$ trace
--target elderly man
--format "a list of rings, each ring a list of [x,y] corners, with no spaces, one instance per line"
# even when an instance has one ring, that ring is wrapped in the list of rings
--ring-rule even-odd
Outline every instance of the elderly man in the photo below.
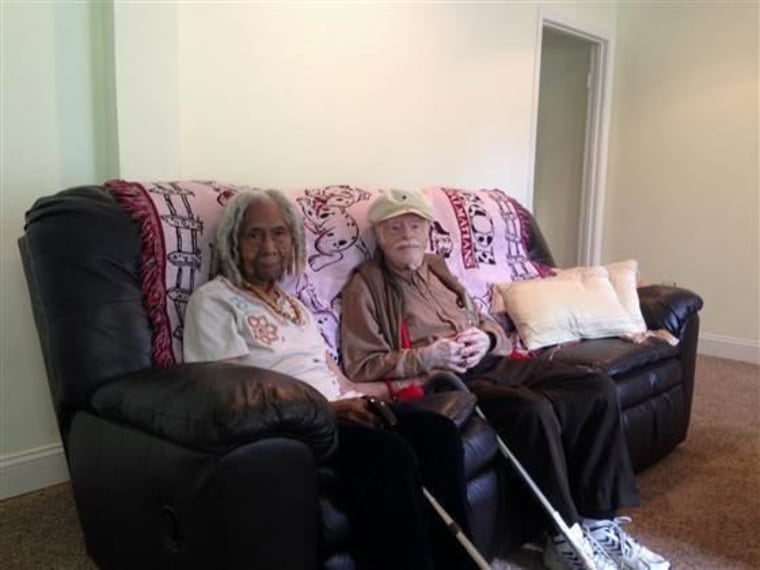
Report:
[[[454,423],[444,416],[403,406],[393,406],[399,423],[393,431],[378,429],[380,423],[367,402],[332,362],[313,318],[304,305],[277,286],[283,275],[301,272],[304,262],[304,239],[302,218],[284,196],[275,191],[241,191],[228,202],[217,230],[217,277],[198,288],[190,298],[184,320],[184,357],[187,362],[227,360],[270,369],[298,378],[316,388],[331,404],[339,421],[339,449],[331,464],[340,477],[340,503],[352,522],[352,543],[359,568],[375,570],[472,569],[471,563],[457,543],[446,533],[442,523],[433,518],[433,539],[441,543],[431,552],[428,529],[429,515],[420,487],[420,478],[453,516],[463,524],[467,521],[462,442]]]
[[[433,212],[422,194],[391,189],[377,198],[368,211],[378,246],[377,254],[358,268],[342,292],[341,346],[345,370],[355,382],[389,381],[429,375],[438,370],[458,373],[476,395],[485,414],[587,550],[592,552],[598,569],[621,567],[638,570],[668,569],[670,563],[632,539],[619,525],[626,519],[615,518],[616,509],[637,503],[638,498],[621,424],[615,386],[607,376],[545,360],[509,359],[505,334],[495,322],[477,312],[468,294],[437,255],[425,254]],[[577,568],[580,561],[566,539],[544,519],[542,524],[549,534],[543,560],[550,569]]]

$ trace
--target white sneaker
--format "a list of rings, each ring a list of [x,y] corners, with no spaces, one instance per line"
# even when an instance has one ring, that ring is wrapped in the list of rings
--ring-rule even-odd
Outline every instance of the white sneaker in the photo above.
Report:
[[[564,536],[560,534],[556,537],[548,539],[543,555],[543,562],[549,570],[587,570],[587,566],[579,555]],[[580,543],[589,560],[593,560],[595,570],[617,570],[617,566],[602,547],[595,544],[593,540],[584,533],[580,525],[576,523],[570,529],[570,535]]]
[[[584,524],[585,530],[598,544],[602,546],[617,564],[624,570],[669,570],[670,562],[660,555],[653,552],[639,543],[623,530],[622,525],[631,521],[630,517],[618,517],[613,520],[600,521]]]

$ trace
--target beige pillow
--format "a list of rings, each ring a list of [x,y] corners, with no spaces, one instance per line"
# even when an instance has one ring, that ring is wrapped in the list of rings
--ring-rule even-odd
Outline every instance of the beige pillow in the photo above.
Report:
[[[640,323],[635,320],[621,301],[610,279],[608,270],[603,267],[587,267],[560,271],[557,276],[541,279],[495,284],[493,289],[500,296],[505,308],[527,348],[531,350],[575,340],[609,337],[644,331],[643,318]],[[630,292],[626,285],[626,302],[631,305]],[[626,284],[625,278],[616,279],[621,287]],[[630,266],[621,273],[626,274]]]
[[[607,271],[610,282],[624,308],[630,316],[636,328],[635,332],[642,332],[646,330],[646,325],[641,310],[637,288],[639,276],[637,260],[626,260],[601,266]],[[568,269],[555,269],[556,275],[566,275],[586,271],[589,267],[577,267]]]

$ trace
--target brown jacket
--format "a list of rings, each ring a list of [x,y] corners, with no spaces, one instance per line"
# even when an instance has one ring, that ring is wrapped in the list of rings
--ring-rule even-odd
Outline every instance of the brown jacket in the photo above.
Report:
[[[419,352],[427,344],[412,343],[412,348],[401,348],[400,326],[406,313],[402,291],[396,275],[386,267],[378,249],[378,254],[358,267],[344,289],[342,297],[341,348],[344,368],[349,378],[358,382],[425,376],[428,372],[422,364]],[[478,312],[471,298],[459,281],[453,276],[440,256],[428,254],[424,259],[431,273],[437,277],[443,285],[458,296],[463,318],[486,332],[494,334],[497,341],[493,352],[506,355],[508,342],[501,327],[494,321]]]

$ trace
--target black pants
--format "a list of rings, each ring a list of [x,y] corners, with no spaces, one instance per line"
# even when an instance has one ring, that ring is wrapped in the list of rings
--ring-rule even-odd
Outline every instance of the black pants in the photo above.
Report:
[[[464,550],[447,530],[422,495],[421,484],[425,486],[469,535],[469,520],[464,473],[462,440],[457,428],[449,419],[434,413],[401,404],[391,406],[400,423],[392,430],[369,428],[353,424],[339,424],[339,450],[331,463],[341,480],[339,504],[351,519],[352,541],[359,568],[363,570],[469,570],[474,567]]]
[[[613,514],[618,508],[638,504],[638,495],[622,428],[622,423],[615,385],[609,377],[584,368],[551,361],[534,359],[512,360],[505,357],[488,356],[476,367],[462,377],[478,398],[482,411],[558,512],[570,526],[579,520],[579,516],[597,517]],[[547,519],[536,502],[526,498],[527,489],[522,488],[517,502],[523,506],[529,505],[528,520],[540,520],[545,530]]]

